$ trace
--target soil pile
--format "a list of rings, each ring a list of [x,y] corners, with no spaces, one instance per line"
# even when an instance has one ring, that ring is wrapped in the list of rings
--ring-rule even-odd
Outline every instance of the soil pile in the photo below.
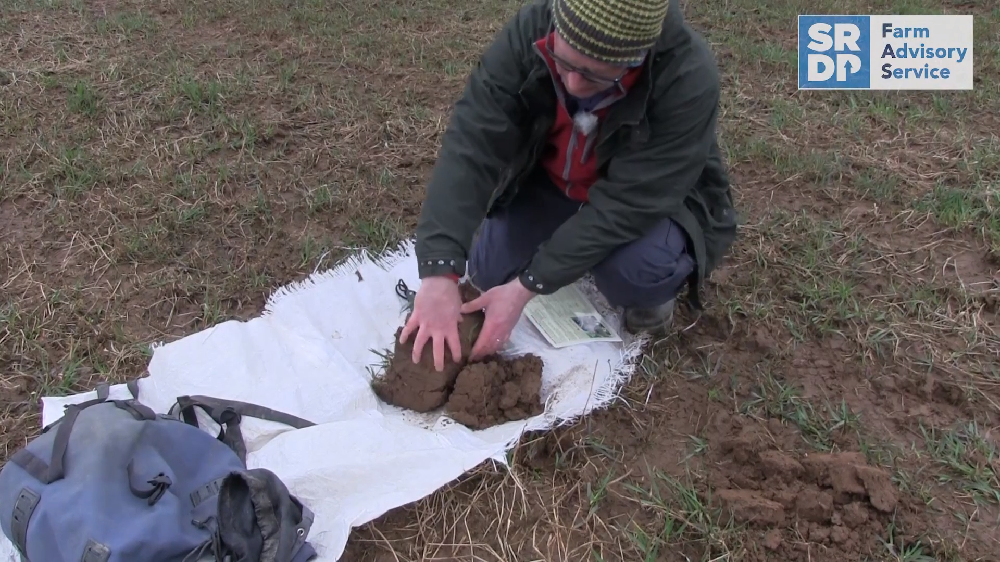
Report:
[[[446,345],[444,369],[440,372],[435,369],[432,344],[430,340],[425,344],[419,363],[413,363],[412,356],[415,334],[405,342],[398,341],[403,327],[397,329],[394,339],[395,343],[392,358],[384,374],[373,382],[373,388],[378,396],[387,403],[419,412],[428,412],[439,408],[445,404],[457,377],[465,366],[473,345],[480,332],[484,318],[483,313],[478,312],[472,314],[464,315],[459,325],[462,359],[456,363]]]
[[[540,398],[541,378],[543,361],[532,353],[510,360],[494,356],[483,361],[470,364],[461,371],[445,410],[453,419],[473,429],[481,429],[509,421],[524,419],[542,413],[543,409]]]
[[[760,447],[761,442],[743,435],[722,442],[722,453],[733,459],[715,496],[716,501],[729,511],[737,523],[747,523],[754,527],[767,529],[763,543],[767,549],[775,553],[775,559],[790,560],[800,559],[798,549],[807,545],[803,540],[828,546],[832,552],[840,552],[847,560],[867,548],[883,528],[880,520],[893,512],[899,500],[889,474],[878,468],[869,466],[863,454],[854,452],[845,453],[797,455]],[[786,535],[791,527],[796,527],[801,539]]]
[[[412,356],[415,334],[406,342],[398,341],[403,327],[397,329],[392,357],[384,373],[373,381],[372,387],[378,397],[389,404],[424,413],[444,407],[447,413],[460,423],[474,429],[481,429],[506,422],[523,419],[541,413],[540,388],[543,362],[539,357],[530,354],[512,359],[508,359],[495,355],[469,364],[468,358],[482,328],[486,315],[478,311],[463,316],[459,328],[462,357],[457,363],[446,348],[444,370],[439,372],[434,368],[433,349],[430,340],[426,343],[419,363],[413,363]],[[477,290],[466,282],[459,286],[463,302],[468,302],[479,296]]]

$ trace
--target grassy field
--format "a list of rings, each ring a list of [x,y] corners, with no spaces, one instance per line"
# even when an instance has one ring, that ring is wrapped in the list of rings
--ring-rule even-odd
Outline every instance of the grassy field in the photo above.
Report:
[[[655,344],[615,407],[551,434],[530,437],[512,454],[513,472],[477,471],[439,493],[354,530],[345,561],[447,560],[492,561],[993,560],[1000,551],[1000,332],[1000,116],[1000,8],[982,0],[946,4],[924,0],[826,2],[706,0],[686,3],[685,16],[713,44],[724,74],[721,132],[744,225],[731,257],[712,278],[705,316],[679,318],[681,332]],[[271,290],[327,266],[357,247],[383,249],[411,232],[449,110],[480,51],[519,4],[511,0],[458,1],[178,0],[3,0],[0,24],[0,462],[37,431],[39,395],[74,392],[143,372],[150,342],[174,339],[228,319],[253,317]],[[975,91],[938,93],[796,92],[795,16],[799,13],[975,13]]]

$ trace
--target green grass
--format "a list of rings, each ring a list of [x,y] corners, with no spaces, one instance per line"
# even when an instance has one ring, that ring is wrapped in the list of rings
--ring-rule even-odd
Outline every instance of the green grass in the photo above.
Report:
[[[1000,160],[991,155],[984,158],[988,162],[978,161],[970,164],[970,168],[976,170],[976,175],[986,175],[987,166],[995,166],[993,173],[998,175],[977,185],[962,187],[952,187],[938,186],[924,198],[915,203],[915,208],[932,214],[936,221],[942,225],[951,228],[969,230],[975,233],[983,239],[992,254],[1000,258]]]
[[[791,385],[776,379],[771,373],[763,373],[758,379],[748,399],[741,407],[741,412],[747,415],[768,419],[772,418],[781,420],[792,425],[798,429],[804,441],[817,450],[828,452],[835,450],[835,437],[852,436],[851,442],[857,442],[857,436],[862,420],[843,400],[835,404],[827,402],[821,406],[817,406],[802,397],[800,390]]]
[[[954,483],[976,503],[989,502],[1000,504],[1000,477],[996,470],[998,456],[996,446],[983,436],[978,424],[971,422],[962,427],[941,430],[921,427],[927,451],[936,462],[947,470],[939,476],[939,482]]]
[[[702,560],[724,559],[739,555],[743,549],[742,541],[744,536],[739,527],[716,506],[711,506],[711,498],[696,489],[690,475],[684,480],[659,472],[655,472],[647,485],[627,484],[623,487],[629,494],[629,499],[652,513],[652,521],[647,525],[624,529],[638,557],[625,559],[649,561],[659,560],[661,555],[681,543],[692,541],[703,545]]]

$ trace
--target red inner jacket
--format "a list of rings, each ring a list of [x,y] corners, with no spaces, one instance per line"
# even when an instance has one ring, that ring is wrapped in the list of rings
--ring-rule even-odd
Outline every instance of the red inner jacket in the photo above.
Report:
[[[553,182],[571,199],[582,202],[588,201],[588,189],[598,178],[595,145],[600,132],[600,127],[611,103],[604,102],[592,113],[598,120],[598,124],[587,134],[575,127],[573,117],[569,114],[566,104],[567,95],[554,61],[549,54],[547,46],[551,46],[552,33],[535,43],[550,69],[560,102],[557,106],[557,114],[541,159],[541,165],[545,168]],[[613,85],[607,94],[612,97],[611,102],[620,99],[635,82],[642,70],[641,66],[629,70],[620,81],[621,89]]]

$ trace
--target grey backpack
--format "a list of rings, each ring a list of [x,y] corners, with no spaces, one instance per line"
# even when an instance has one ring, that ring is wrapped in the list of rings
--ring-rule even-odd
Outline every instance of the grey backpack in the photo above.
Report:
[[[137,400],[109,400],[107,385],[101,385],[96,399],[67,407],[64,416],[12,456],[0,472],[0,526],[26,562],[190,562],[209,560],[232,562],[304,562],[317,556],[307,539],[313,515],[285,486],[276,475],[265,469],[247,469],[240,420],[245,415],[303,428],[314,424],[303,419],[255,405],[200,396],[181,396],[168,415],[158,415]],[[203,410],[220,428],[216,436],[199,427],[197,409]]]

